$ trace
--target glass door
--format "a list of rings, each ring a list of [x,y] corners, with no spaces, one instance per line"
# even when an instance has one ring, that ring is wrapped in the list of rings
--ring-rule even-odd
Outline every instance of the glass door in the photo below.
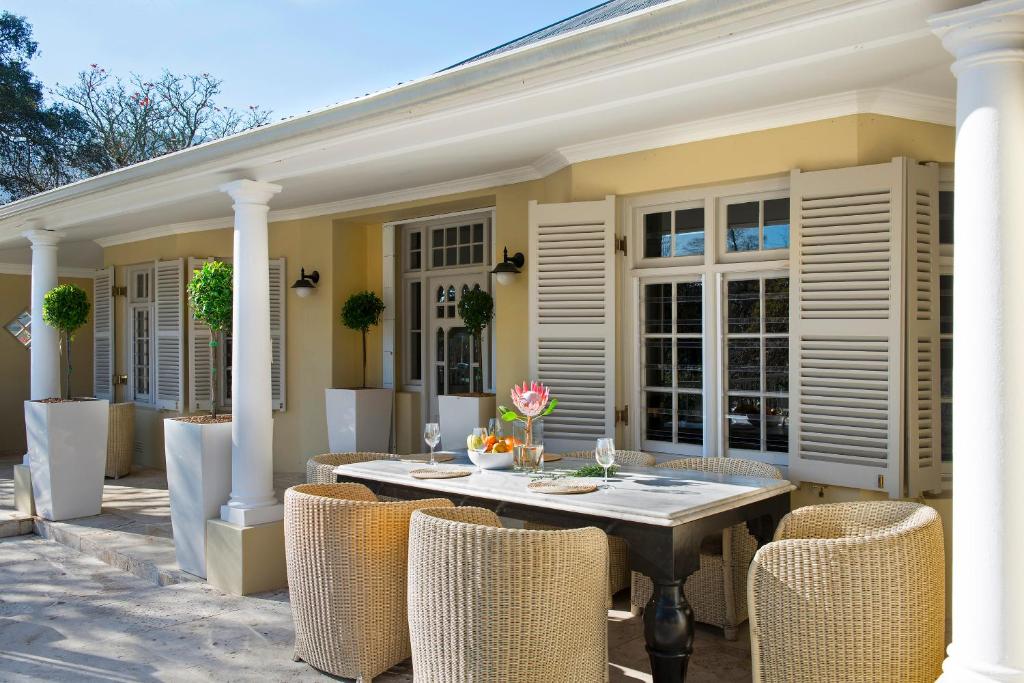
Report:
[[[476,357],[472,338],[464,326],[458,314],[458,304],[464,293],[477,288],[488,291],[488,275],[483,273],[440,276],[429,279],[428,294],[429,324],[428,328],[430,369],[429,415],[432,421],[438,421],[438,408],[437,395],[468,393],[472,390],[470,378],[474,376],[476,390],[481,391],[488,378],[484,376],[484,369],[488,367],[489,347],[489,331],[485,329],[481,343],[481,358]]]

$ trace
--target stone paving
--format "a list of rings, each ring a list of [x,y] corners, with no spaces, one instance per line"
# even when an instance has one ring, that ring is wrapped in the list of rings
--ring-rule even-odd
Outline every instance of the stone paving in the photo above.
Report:
[[[327,676],[291,659],[294,636],[287,591],[245,597],[229,596],[178,570],[173,562],[166,489],[162,471],[144,471],[106,484],[103,515],[36,528],[68,545],[31,535],[0,539],[0,680],[111,681],[257,681],[324,680]],[[698,626],[689,682],[750,681],[749,632],[741,628],[739,642],[724,641],[719,630]],[[651,681],[640,620],[629,616],[627,596],[621,593],[609,615],[609,681]],[[413,680],[408,661],[374,680],[383,683],[407,683]],[[9,505],[9,473],[0,462],[0,506]],[[282,475],[275,484],[287,485],[288,475]]]

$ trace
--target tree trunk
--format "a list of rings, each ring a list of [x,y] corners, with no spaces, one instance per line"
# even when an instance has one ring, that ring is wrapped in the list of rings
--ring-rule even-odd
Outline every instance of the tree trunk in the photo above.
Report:
[[[366,365],[367,361],[366,350],[366,330],[362,330],[362,379],[361,388],[366,388]]]
[[[220,333],[215,331],[212,335],[209,345],[211,349],[211,417],[216,418],[217,414],[218,382],[219,375],[218,370],[218,349]]]
[[[66,398],[71,399],[71,374],[72,370],[71,355],[71,340],[69,332],[64,332],[65,342],[65,354],[66,376]]]
[[[482,392],[483,388],[483,375],[482,352],[482,340],[479,334],[473,334],[474,352],[474,359],[480,368],[480,384],[479,391]],[[472,363],[470,369],[470,389],[471,393],[477,392],[476,383],[476,373]]]

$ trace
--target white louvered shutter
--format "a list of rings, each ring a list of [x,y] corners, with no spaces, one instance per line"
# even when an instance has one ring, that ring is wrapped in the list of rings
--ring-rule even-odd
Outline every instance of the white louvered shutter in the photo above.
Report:
[[[595,439],[615,434],[615,253],[614,240],[615,197],[609,196],[603,201],[550,204],[529,203],[529,325],[531,377],[546,384],[559,402],[557,410],[543,421],[544,446],[553,452],[594,448]]]
[[[900,496],[902,460],[902,321],[904,161],[896,160],[886,164],[805,173],[794,171],[791,178],[791,318],[790,477],[796,480],[888,491],[893,496]]]
[[[156,403],[157,408],[182,411],[184,399],[182,370],[184,358],[183,340],[184,332],[183,318],[184,306],[184,263],[182,259],[158,261],[155,266],[156,279],[154,304],[156,324],[155,347]]]
[[[907,167],[906,186],[907,264],[906,271],[907,331],[906,424],[907,494],[915,497],[926,491],[941,490],[941,452],[939,440],[940,390],[939,305],[938,166],[909,163]]]
[[[110,267],[98,271],[94,277],[93,309],[92,310],[94,327],[93,334],[93,380],[94,384],[93,393],[96,398],[114,401],[113,381],[114,367],[113,344],[113,305],[112,288],[114,284],[114,269]]]
[[[212,351],[209,345],[212,335],[208,326],[194,318],[193,312],[189,308],[187,315],[189,358],[188,380],[189,388],[188,412],[211,410],[212,392],[211,372],[212,366]],[[190,281],[194,272],[202,267],[204,263],[216,260],[212,258],[199,258],[189,257],[187,274]]]
[[[284,258],[269,260],[269,293],[271,344],[272,361],[271,366],[272,410],[285,411],[285,338],[286,266]]]

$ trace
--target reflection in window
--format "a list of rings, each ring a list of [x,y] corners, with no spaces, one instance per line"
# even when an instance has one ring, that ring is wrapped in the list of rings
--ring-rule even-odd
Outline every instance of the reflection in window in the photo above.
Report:
[[[5,327],[15,338],[19,342],[26,348],[30,347],[31,339],[31,316],[28,310],[25,310],[9,322]]]
[[[422,233],[418,231],[409,233],[409,239],[408,257],[408,270],[420,270],[422,263]]]
[[[464,327],[458,327],[448,330],[447,383],[445,394],[470,393],[470,374],[472,370],[472,337]]]
[[[941,438],[941,457],[944,462],[952,462],[953,456],[953,422],[953,393],[953,279],[953,275],[940,275],[940,416]]]
[[[784,249],[788,249],[790,240],[790,201],[788,197],[733,203],[726,206],[725,246],[728,253]]]
[[[954,245],[954,191],[939,191],[939,244]]]
[[[408,354],[409,360],[409,380],[415,382],[422,381],[422,318],[421,285],[419,281],[409,282],[409,350]]]
[[[434,228],[431,232],[432,256],[432,266],[436,268],[480,264],[484,263],[484,226],[482,222]]]
[[[756,251],[759,247],[759,203],[755,201],[727,205],[726,246],[728,252]]]
[[[649,213],[644,216],[644,258],[656,258],[675,256],[680,257],[702,255],[704,251],[704,207],[697,207],[686,209]]]

